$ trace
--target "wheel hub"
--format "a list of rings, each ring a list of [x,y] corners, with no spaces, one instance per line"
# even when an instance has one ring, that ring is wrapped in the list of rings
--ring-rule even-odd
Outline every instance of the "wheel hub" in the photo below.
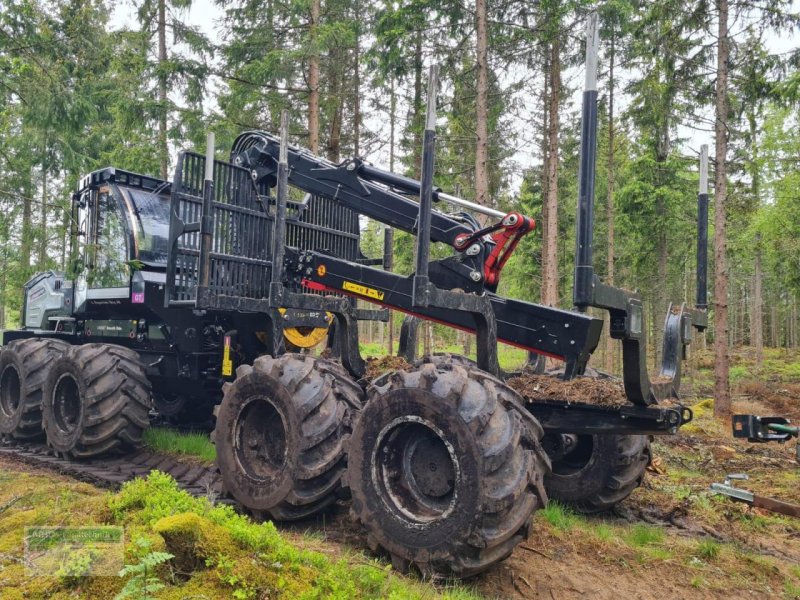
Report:
[[[258,479],[265,479],[275,477],[283,471],[287,460],[286,428],[282,416],[271,402],[265,398],[256,398],[242,409],[238,421],[236,434],[237,444],[236,457],[243,470],[251,477]]]
[[[422,437],[428,432],[422,432],[422,436],[413,441],[408,445],[404,454],[404,468],[410,475],[410,480],[413,489],[417,490],[425,496],[436,498],[441,498],[452,492],[454,477],[454,467],[446,447],[442,441],[430,431],[428,437]]]
[[[453,448],[441,431],[433,425],[417,417],[408,416],[395,420],[384,429],[377,438],[373,458],[373,477],[388,508],[418,523],[427,523],[446,517],[456,504],[456,485],[460,476],[459,464]]]
[[[545,449],[552,461],[552,472],[557,475],[571,475],[584,469],[591,461],[594,449],[594,437],[590,435],[558,434],[551,435],[547,434],[543,441]]]
[[[19,406],[21,395],[21,384],[19,374],[16,368],[11,365],[7,365],[0,376],[0,409],[5,417],[9,418],[13,416]]]
[[[57,427],[63,432],[68,434],[74,431],[80,417],[81,405],[80,393],[78,385],[74,378],[65,374],[58,381],[54,389],[53,404],[55,422]]]

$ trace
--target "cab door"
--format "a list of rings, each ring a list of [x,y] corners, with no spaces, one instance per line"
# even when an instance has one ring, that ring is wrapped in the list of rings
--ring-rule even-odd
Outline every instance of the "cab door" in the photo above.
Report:
[[[84,312],[89,304],[104,305],[119,304],[130,297],[130,262],[129,229],[126,225],[126,217],[110,186],[104,186],[91,192],[79,210],[79,229],[84,233],[80,251],[83,267],[76,280],[75,295],[75,312]]]

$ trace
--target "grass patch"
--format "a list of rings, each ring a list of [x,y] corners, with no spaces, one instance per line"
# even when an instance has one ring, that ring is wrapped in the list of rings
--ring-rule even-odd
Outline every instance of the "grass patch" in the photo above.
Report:
[[[735,383],[751,376],[749,368],[743,365],[739,365],[730,368],[729,375],[731,383]]]
[[[672,552],[668,548],[654,547],[644,547],[637,550],[636,555],[637,562],[644,564],[653,561],[666,561],[671,559],[674,557]]]
[[[600,522],[602,523],[596,523],[591,525],[591,532],[594,536],[594,537],[600,541],[607,542],[615,538],[616,536],[614,530],[610,525]]]
[[[787,579],[784,584],[784,589],[785,597],[795,600],[800,599],[800,585],[793,582]]]
[[[695,553],[696,556],[707,561],[713,561],[719,556],[721,549],[721,545],[717,542],[713,540],[702,540],[697,545]]]
[[[664,543],[665,535],[663,530],[653,526],[642,524],[637,524],[632,527],[624,537],[628,544],[635,548],[640,548],[650,546],[654,546]]]
[[[147,428],[144,433],[143,438],[145,445],[153,450],[169,454],[192,457],[206,463],[213,463],[216,458],[216,450],[206,433],[192,432],[186,433],[166,428]]]
[[[579,524],[580,520],[579,516],[566,506],[556,501],[551,500],[545,508],[536,513],[537,517],[541,516],[545,520],[556,529],[563,531],[569,531]]]

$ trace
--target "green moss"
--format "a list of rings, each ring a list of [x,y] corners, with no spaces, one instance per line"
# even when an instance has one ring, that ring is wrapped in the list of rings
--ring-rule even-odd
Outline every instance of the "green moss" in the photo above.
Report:
[[[205,498],[195,498],[182,491],[168,475],[154,471],[146,480],[136,480],[125,484],[119,493],[109,498],[109,507],[118,522],[148,526],[162,537],[168,550],[177,557],[176,567],[191,566],[193,575],[187,583],[193,585],[192,580],[205,570],[215,576],[214,589],[226,589],[228,598],[283,597],[299,600],[322,598],[394,597],[399,598],[420,597],[413,585],[391,573],[387,567],[361,557],[355,567],[350,560],[333,561],[323,554],[300,548],[287,542],[278,532],[272,523],[255,523],[226,505],[213,506]]]
[[[141,559],[141,550],[135,542],[145,539],[148,551],[171,553],[176,559],[158,566],[158,577],[165,585],[156,596],[170,600],[190,598],[223,599],[287,598],[292,600],[369,598],[422,599],[445,597],[455,600],[471,600],[478,597],[460,585],[441,589],[396,575],[389,566],[354,552],[337,559],[307,549],[289,542],[281,536],[272,523],[255,523],[229,506],[214,506],[206,499],[193,497],[179,489],[172,477],[155,471],[147,479],[130,481],[117,493],[102,492],[88,485],[58,480],[55,484],[52,477],[15,471],[10,479],[3,470],[4,484],[0,488],[0,505],[16,500],[0,513],[0,598],[64,599],[83,598],[113,598],[127,582],[124,577],[98,577],[69,574],[64,577],[27,577],[22,559],[24,527],[32,525],[68,525],[117,524],[125,527],[125,565],[136,565]]]

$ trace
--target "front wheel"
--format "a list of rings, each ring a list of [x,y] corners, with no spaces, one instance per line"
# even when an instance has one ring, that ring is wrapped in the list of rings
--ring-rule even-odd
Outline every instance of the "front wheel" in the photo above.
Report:
[[[356,423],[349,448],[347,481],[351,490],[353,515],[367,528],[369,544],[374,551],[387,550],[395,567],[406,572],[412,567],[424,574],[443,573],[466,577],[479,572],[506,558],[517,544],[527,537],[532,513],[547,502],[542,479],[550,464],[539,443],[543,431],[537,421],[522,409],[519,397],[502,382],[485,372],[456,365],[425,364],[410,372],[394,372],[379,378],[369,388],[367,402]]]
[[[108,453],[129,451],[141,445],[143,431],[149,426],[151,387],[138,354],[130,349],[110,344],[92,343],[68,348],[51,366],[47,377],[42,405],[43,424],[49,446],[63,455],[81,458],[93,457]]]
[[[66,351],[68,344],[57,339],[41,338],[29,338],[21,340],[14,340],[0,351],[0,433],[20,440],[33,440],[43,437],[42,422],[42,399],[46,378],[53,361]]]
[[[569,504],[579,511],[588,514],[609,510],[629,496],[643,482],[646,468],[651,459],[649,437],[642,435],[564,435],[547,433],[544,443],[552,459],[552,471],[544,480],[550,498]]]

